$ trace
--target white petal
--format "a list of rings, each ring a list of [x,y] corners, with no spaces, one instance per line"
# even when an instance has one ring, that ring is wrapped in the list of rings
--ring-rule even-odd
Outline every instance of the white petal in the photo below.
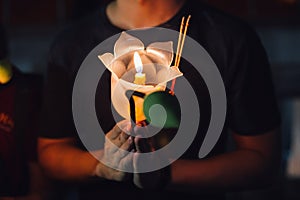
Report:
[[[167,82],[179,77],[183,75],[179,70],[178,68],[173,66],[174,67],[166,68],[161,68],[157,73],[157,84],[160,84],[167,83]]]
[[[122,32],[119,38],[116,42],[114,48],[114,54],[115,58],[117,58],[129,52],[134,51],[144,50],[144,46],[143,42],[138,39],[137,38],[130,35],[125,32]]]
[[[120,60],[116,60],[112,62],[110,66],[111,69],[115,75],[119,78],[126,72],[126,67],[124,63]]]
[[[98,57],[107,68],[108,68],[111,63],[112,62],[114,58],[113,54],[109,53],[105,53],[103,54],[98,56]]]
[[[166,66],[170,66],[172,62],[173,58],[173,42],[171,41],[167,41],[169,42],[156,42],[149,45],[146,49],[147,55],[150,56],[153,61],[159,64],[165,65]]]

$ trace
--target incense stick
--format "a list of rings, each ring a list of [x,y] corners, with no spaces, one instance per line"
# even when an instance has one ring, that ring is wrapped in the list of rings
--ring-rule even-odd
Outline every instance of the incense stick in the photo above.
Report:
[[[181,57],[184,44],[186,36],[188,25],[189,27],[189,23],[191,16],[192,15],[189,15],[185,25],[185,28],[184,33],[182,37],[183,37],[182,40],[179,53],[177,61],[177,65],[174,66],[179,67],[179,65]]]
[[[182,37],[182,32],[183,30],[185,17],[182,17],[182,19],[180,29],[178,40],[177,47],[175,62],[174,64],[175,64],[176,67],[176,63],[178,62],[178,57],[180,50],[181,43]]]
[[[179,67],[180,59],[182,54],[182,50],[184,45],[186,35],[188,26],[189,26],[189,22],[191,17],[191,15],[189,15],[187,20],[185,24],[185,26],[184,33],[182,34],[184,23],[184,21],[185,17],[182,17],[181,25],[180,27],[180,31],[178,40],[176,56],[175,61],[175,67]],[[174,89],[176,81],[176,78],[172,80],[172,83],[170,91],[171,94],[174,94]]]

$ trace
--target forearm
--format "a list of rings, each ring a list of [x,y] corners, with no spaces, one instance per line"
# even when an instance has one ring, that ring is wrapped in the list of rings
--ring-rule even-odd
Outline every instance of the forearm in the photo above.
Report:
[[[77,148],[73,144],[58,143],[49,145],[39,146],[39,161],[41,165],[47,174],[52,177],[57,179],[66,180],[87,180],[94,176],[94,171],[99,161],[93,157],[90,153]]]
[[[169,188],[184,189],[194,189],[194,188],[207,190],[212,189],[230,190],[255,187],[266,184],[270,179],[272,168],[270,164],[264,158],[260,153],[249,150],[238,150],[233,152],[207,159],[194,161],[190,160],[179,160],[172,164],[171,173],[172,180]]]

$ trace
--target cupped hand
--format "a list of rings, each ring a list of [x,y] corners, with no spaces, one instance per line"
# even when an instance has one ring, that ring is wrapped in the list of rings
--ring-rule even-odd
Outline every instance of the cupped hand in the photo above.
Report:
[[[101,162],[97,165],[96,170],[96,175],[110,180],[121,181],[127,180],[131,174],[126,172],[132,171],[133,156],[131,152],[133,149],[133,138],[128,134],[130,129],[130,123],[127,121],[121,121],[113,127],[111,131],[108,132],[105,137],[105,142],[103,151],[101,157]]]

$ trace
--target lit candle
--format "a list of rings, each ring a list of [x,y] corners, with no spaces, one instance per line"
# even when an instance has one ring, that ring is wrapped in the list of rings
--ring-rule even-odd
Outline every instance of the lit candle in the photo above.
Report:
[[[143,68],[141,59],[138,53],[136,51],[134,54],[134,63],[137,74],[136,72],[134,82],[135,84],[144,85],[145,85],[146,80],[145,73],[141,73],[143,72]]]

